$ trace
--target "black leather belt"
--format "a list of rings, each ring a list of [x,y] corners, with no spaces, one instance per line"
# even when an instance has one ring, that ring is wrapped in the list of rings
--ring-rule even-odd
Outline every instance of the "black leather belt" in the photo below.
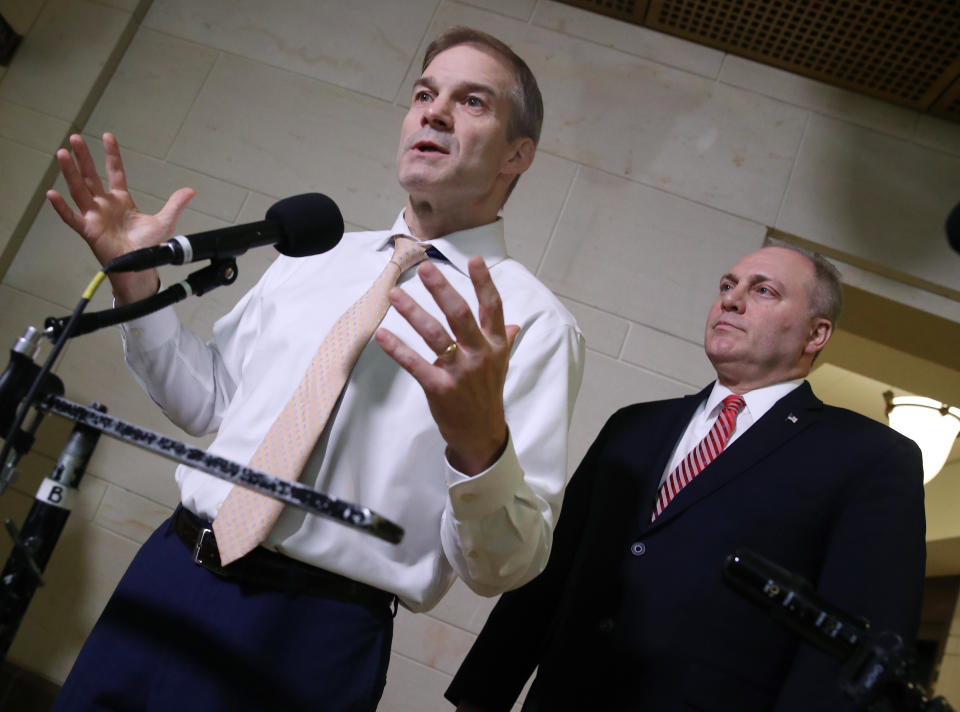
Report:
[[[316,567],[311,566],[281,554],[259,547],[225,567],[222,566],[213,531],[210,524],[182,507],[178,507],[173,519],[173,530],[191,551],[195,563],[225,579],[261,588],[289,593],[310,595],[363,604],[372,607],[395,607],[396,597],[392,594],[368,585]]]

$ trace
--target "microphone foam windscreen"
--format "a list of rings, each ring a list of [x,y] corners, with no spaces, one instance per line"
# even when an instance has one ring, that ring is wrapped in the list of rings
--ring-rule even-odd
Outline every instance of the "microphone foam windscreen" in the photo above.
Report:
[[[307,193],[282,199],[269,208],[264,219],[280,226],[283,236],[274,246],[282,254],[293,257],[303,257],[322,253],[334,247],[340,240],[344,231],[344,225],[341,213],[334,201],[325,195],[317,193]]]

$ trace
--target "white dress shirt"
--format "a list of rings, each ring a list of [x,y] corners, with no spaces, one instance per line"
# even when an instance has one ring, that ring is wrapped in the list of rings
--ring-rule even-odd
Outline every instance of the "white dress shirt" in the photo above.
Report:
[[[502,218],[493,223],[429,241],[448,261],[433,261],[477,314],[476,294],[467,274],[467,259],[476,253],[484,258],[502,298],[506,324],[519,324],[503,392],[510,438],[503,456],[485,472],[470,478],[451,468],[445,457],[445,447],[420,385],[372,341],[364,349],[325,430],[305,466],[299,481],[332,496],[371,508],[406,529],[403,541],[396,546],[323,518],[286,507],[264,545],[291,557],[397,594],[408,608],[417,611],[433,608],[458,575],[476,592],[490,596],[525,583],[545,567],[566,478],[567,431],[583,371],[584,342],[575,320],[554,296],[521,265],[506,256]],[[209,452],[246,464],[299,382],[313,356],[332,324],[374,282],[392,255],[391,235],[410,234],[401,214],[390,231],[348,233],[330,253],[300,258],[278,257],[257,284],[216,324],[209,344],[183,327],[171,308],[130,323],[123,329],[126,358],[137,379],[173,422],[194,435],[218,430]],[[182,465],[175,471],[184,507],[212,521],[232,485]],[[437,356],[392,307],[381,323],[431,363]],[[447,321],[412,269],[401,277],[399,285],[443,324]]]
[[[711,394],[696,409],[684,433],[675,448],[660,481],[661,486],[669,474],[677,468],[689,452],[700,443],[714,425],[721,409],[723,399],[734,393],[728,388],[715,381]],[[752,390],[742,395],[746,404],[737,417],[734,430],[728,439],[725,447],[728,447],[767,412],[776,402],[803,383],[803,379],[796,379]]]

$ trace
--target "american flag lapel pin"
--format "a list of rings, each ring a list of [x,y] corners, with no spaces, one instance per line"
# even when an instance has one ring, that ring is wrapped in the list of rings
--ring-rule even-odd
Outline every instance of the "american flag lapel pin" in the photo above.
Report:
[[[787,416],[786,420],[794,424],[798,421],[798,417],[791,413]]]

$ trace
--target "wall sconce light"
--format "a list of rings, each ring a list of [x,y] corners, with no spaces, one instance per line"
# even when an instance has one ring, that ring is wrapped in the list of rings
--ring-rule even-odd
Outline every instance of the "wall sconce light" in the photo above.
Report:
[[[921,449],[923,459],[924,483],[928,482],[939,473],[945,463],[960,430],[960,409],[952,407],[928,398],[908,396],[894,397],[892,390],[883,393],[886,403],[886,412],[890,426],[902,434],[914,440]]]

